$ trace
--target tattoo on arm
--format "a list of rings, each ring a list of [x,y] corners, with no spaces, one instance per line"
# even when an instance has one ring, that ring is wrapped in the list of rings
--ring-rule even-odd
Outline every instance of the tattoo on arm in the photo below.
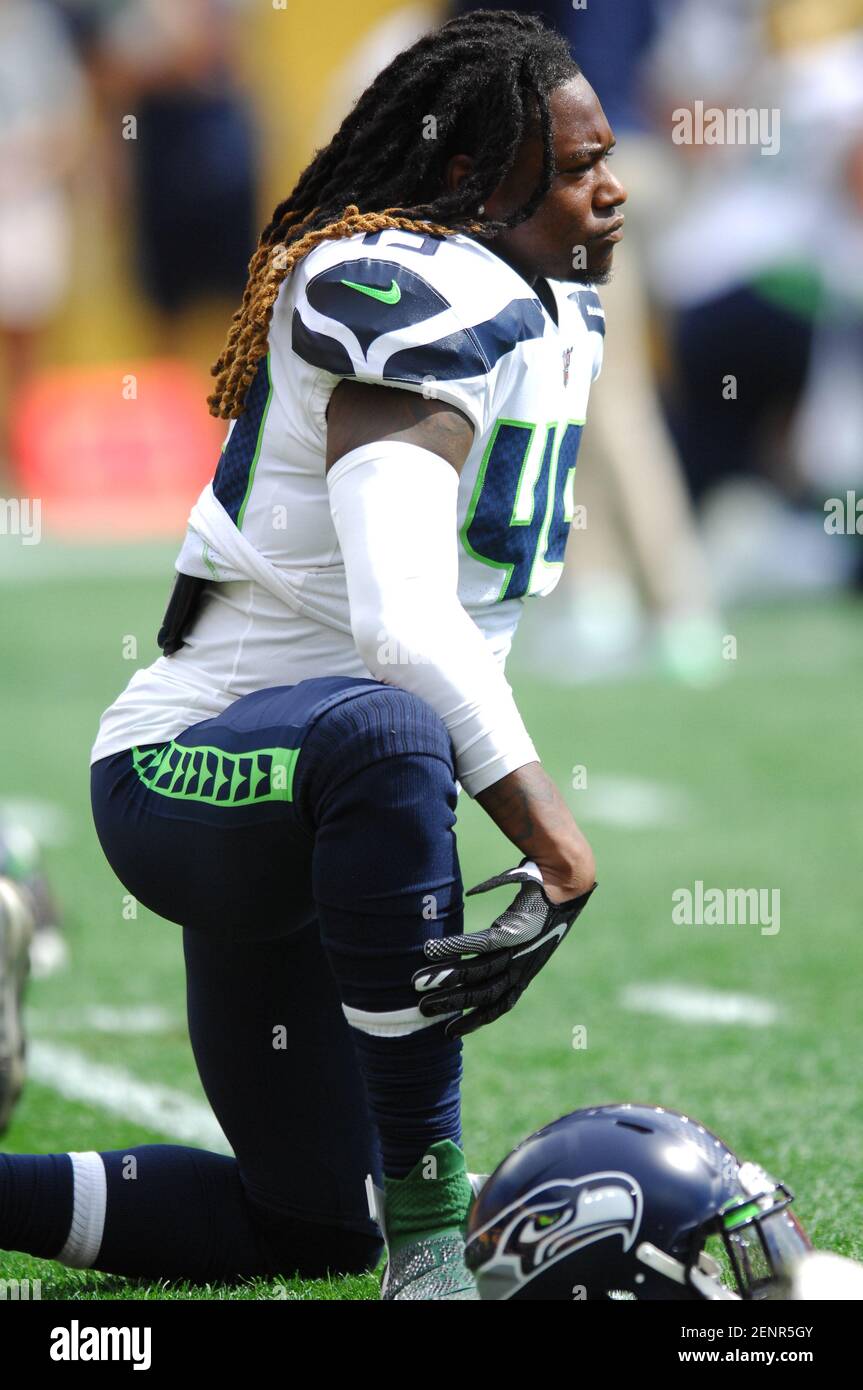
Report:
[[[476,799],[505,835],[528,856],[535,852],[541,856],[548,848],[550,841],[563,841],[572,834],[575,824],[571,813],[557,788],[539,762],[525,765],[477,795]]]

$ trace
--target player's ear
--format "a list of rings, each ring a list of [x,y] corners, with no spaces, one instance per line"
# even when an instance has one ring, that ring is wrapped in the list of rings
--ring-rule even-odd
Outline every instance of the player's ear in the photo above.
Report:
[[[446,165],[444,173],[445,186],[449,192],[455,192],[463,180],[473,172],[474,164],[473,158],[465,154],[458,154],[450,157]]]

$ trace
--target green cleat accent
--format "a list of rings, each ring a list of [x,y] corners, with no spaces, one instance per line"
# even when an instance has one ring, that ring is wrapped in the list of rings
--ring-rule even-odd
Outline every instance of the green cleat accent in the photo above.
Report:
[[[426,1300],[479,1300],[474,1279],[464,1264],[465,1233],[473,1194],[462,1151],[448,1139],[433,1144],[407,1177],[400,1179],[385,1178],[384,1193],[374,1192],[379,1201],[375,1214],[381,1225],[387,1245],[388,1261],[382,1287],[382,1298],[386,1301]]]

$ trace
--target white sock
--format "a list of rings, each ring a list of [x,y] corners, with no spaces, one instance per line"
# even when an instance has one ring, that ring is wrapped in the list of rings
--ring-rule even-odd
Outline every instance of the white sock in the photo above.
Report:
[[[102,1241],[106,1216],[107,1182],[105,1169],[99,1152],[69,1152],[73,1170],[73,1214],[68,1236],[63,1248],[56,1258],[59,1263],[76,1268],[91,1268],[98,1255]]]

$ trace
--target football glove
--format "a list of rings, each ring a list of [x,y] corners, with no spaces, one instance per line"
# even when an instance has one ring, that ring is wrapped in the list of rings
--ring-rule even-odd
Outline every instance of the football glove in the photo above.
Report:
[[[524,860],[519,866],[488,879],[470,890],[467,896],[515,883],[522,885],[513,903],[485,931],[426,940],[423,951],[432,964],[413,974],[414,989],[423,995],[418,1008],[425,1017],[433,1017],[468,1010],[472,1011],[449,1021],[444,1032],[448,1038],[463,1037],[511,1010],[532,979],[539,972],[567,934],[597,885],[576,897],[559,904],[552,903],[544,890],[541,872],[533,861]]]

